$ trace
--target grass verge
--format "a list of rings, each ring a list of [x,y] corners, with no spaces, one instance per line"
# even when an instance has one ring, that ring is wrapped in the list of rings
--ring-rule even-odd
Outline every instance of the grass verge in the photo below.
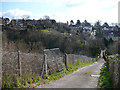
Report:
[[[111,77],[109,72],[107,68],[107,63],[104,63],[104,64],[101,70],[100,75],[98,82],[98,88],[113,88],[112,83]]]

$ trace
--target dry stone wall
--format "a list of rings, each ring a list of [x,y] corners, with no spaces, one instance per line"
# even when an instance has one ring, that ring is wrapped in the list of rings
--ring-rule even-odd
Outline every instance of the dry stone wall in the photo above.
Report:
[[[11,75],[18,75],[22,76],[23,74],[27,72],[27,73],[29,72],[33,74],[40,74],[38,75],[44,74],[48,72],[48,73],[50,72],[51,73],[63,70],[64,68],[65,60],[67,60],[67,64],[74,64],[79,60],[81,62],[93,62],[97,60],[95,59],[81,55],[69,54],[65,55],[67,57],[63,57],[65,56],[61,54],[61,53],[59,49],[60,48],[55,48],[53,49],[46,49],[44,50],[44,54],[27,53],[17,52],[13,52],[3,51],[2,54],[2,68],[3,76],[6,72],[7,73]]]
[[[64,66],[63,57],[64,56],[62,56],[60,51],[59,48],[56,48],[52,49],[45,49],[44,52],[45,56],[46,55],[45,59],[46,57],[46,60],[49,72],[48,70],[48,72],[52,73],[55,72],[60,71],[64,69],[63,64]]]
[[[26,53],[17,52],[13,52],[3,51],[2,54],[3,55],[2,58],[2,69],[3,75],[6,73],[10,75],[18,75],[22,76],[23,74],[27,72],[27,73],[29,72],[33,74],[39,74],[39,76],[42,72],[44,73],[45,69],[44,66],[46,65],[44,64],[47,64],[47,70],[52,73],[55,72],[60,71],[64,69],[63,67],[64,63],[63,60],[63,56],[62,56],[60,51],[59,48],[54,48],[56,49],[46,49],[44,50],[44,54]],[[46,63],[43,62],[47,61],[47,63]],[[44,72],[43,69],[44,67],[44,69]]]
[[[3,51],[2,54],[3,54],[2,59],[2,68],[3,74],[6,73],[13,75],[18,74],[20,74],[20,68],[23,75],[25,72],[31,72],[33,74],[40,74],[43,60],[43,55],[41,54],[24,53],[18,52],[20,53],[16,52],[9,52]]]
[[[86,56],[80,55],[70,54],[65,55],[67,56],[67,63],[70,64],[74,64],[79,60],[81,62],[86,62],[84,63],[89,62],[94,62],[98,59],[94,58],[91,58]]]
[[[109,56],[107,60],[108,68],[111,75],[112,80],[114,88],[115,87],[116,88],[120,88],[120,59],[116,56]]]
[[[18,74],[19,71],[18,68],[19,70],[18,65],[18,53],[16,52],[4,52],[6,51],[2,52],[2,67],[3,75],[5,73],[14,74]]]

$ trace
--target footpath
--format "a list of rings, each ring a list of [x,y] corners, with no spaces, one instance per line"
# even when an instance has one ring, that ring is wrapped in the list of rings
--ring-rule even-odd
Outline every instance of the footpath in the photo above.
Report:
[[[88,66],[83,67],[79,69],[71,74],[67,75],[64,77],[58,80],[49,82],[48,84],[44,84],[36,87],[37,88],[96,88],[98,84],[98,79],[100,74],[100,70],[102,67],[102,66],[104,63],[105,62],[104,59],[100,58],[96,63]]]

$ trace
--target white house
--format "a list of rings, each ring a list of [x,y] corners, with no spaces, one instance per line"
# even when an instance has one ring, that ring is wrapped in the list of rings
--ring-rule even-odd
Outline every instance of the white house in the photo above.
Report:
[[[91,34],[90,38],[95,39],[96,31],[97,30],[93,30],[91,33]]]
[[[92,27],[88,26],[84,26],[86,27],[83,27],[83,32],[86,33],[91,33],[92,31]]]

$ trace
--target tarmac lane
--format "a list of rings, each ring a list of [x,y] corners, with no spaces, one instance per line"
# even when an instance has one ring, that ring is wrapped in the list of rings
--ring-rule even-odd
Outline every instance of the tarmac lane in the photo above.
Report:
[[[102,66],[104,63],[105,62],[104,59],[100,58],[95,64],[92,64],[88,66],[83,67],[79,69],[71,74],[67,75],[66,76],[55,81],[52,81],[47,84],[45,84],[35,87],[38,88],[97,88],[99,75],[100,75],[100,70],[102,67]]]

